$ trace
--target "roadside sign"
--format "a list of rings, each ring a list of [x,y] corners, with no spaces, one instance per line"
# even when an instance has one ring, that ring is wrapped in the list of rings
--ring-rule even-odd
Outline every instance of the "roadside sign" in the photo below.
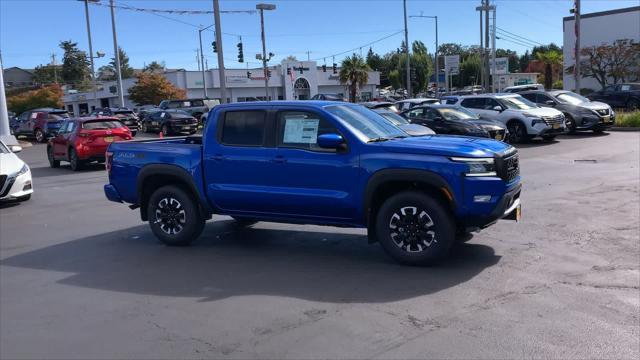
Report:
[[[445,56],[445,73],[451,75],[458,75],[459,73],[460,57],[459,55],[448,55],[450,56]]]
[[[500,57],[502,58],[497,58],[495,59],[496,65],[496,75],[508,74],[509,73],[508,68],[509,70],[509,59],[506,57]],[[490,69],[492,76],[493,74],[493,63],[490,58]]]

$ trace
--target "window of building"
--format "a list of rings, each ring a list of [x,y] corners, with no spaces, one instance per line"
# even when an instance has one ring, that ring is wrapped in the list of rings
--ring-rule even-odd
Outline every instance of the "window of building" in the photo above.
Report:
[[[250,146],[260,146],[264,144],[265,131],[266,125],[266,113],[263,111],[231,111],[225,113],[225,116],[222,131],[222,143],[227,145]]]

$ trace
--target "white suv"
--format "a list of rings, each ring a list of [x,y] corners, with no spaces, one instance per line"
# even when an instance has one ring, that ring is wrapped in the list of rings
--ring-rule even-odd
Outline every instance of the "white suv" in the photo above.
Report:
[[[481,94],[483,95],[465,96],[459,97],[455,104],[464,107],[477,114],[482,118],[490,119],[499,121],[505,124],[509,130],[511,142],[524,142],[533,138],[539,136],[546,140],[552,140],[558,135],[566,132],[565,117],[561,112],[552,108],[546,108],[540,107],[519,95],[515,94]]]

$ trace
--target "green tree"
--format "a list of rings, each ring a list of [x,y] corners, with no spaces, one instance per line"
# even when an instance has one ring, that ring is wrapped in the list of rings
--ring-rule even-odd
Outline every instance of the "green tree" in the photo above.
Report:
[[[524,54],[519,58],[518,63],[520,72],[526,72],[530,61],[531,61],[531,56],[529,52],[529,50],[526,50]]]
[[[598,46],[585,47],[581,49],[581,55],[583,59],[581,62],[581,71],[583,76],[588,77],[592,77],[598,81],[602,88],[607,87],[610,77],[614,84],[627,81],[636,81],[640,80],[640,43],[627,39],[619,39],[610,44],[605,44]],[[573,73],[573,65],[565,71]]]
[[[90,77],[90,64],[85,51],[81,51],[77,48],[77,44],[69,40],[60,42],[59,46],[64,51],[61,75],[63,82],[72,86],[72,87],[76,88],[85,80]]]
[[[160,63],[156,61],[152,61],[152,62],[145,66],[143,70],[145,72],[157,73],[158,72],[163,72],[166,66],[165,66],[164,62]]]
[[[170,82],[161,74],[143,72],[136,75],[137,80],[134,86],[130,87],[128,92],[130,100],[139,105],[158,104],[163,100],[172,99],[182,99],[186,97],[186,91],[175,86]]]
[[[41,85],[46,84],[51,84],[56,82],[56,80],[60,82],[61,76],[61,71],[62,69],[60,65],[55,65],[48,64],[46,65],[40,65],[36,66],[34,70],[33,75],[34,82]]]
[[[510,73],[517,72],[519,69],[519,58],[516,52],[512,50],[508,49],[496,49],[496,57],[504,57],[508,58],[508,70]]]
[[[400,72],[397,70],[391,70],[388,74],[388,78],[391,86],[395,89],[398,89],[402,87],[402,83],[400,75]]]
[[[355,102],[357,90],[368,82],[368,71],[371,70],[363,58],[354,53],[351,57],[346,57],[342,62],[339,74],[339,79],[342,84],[346,84],[349,88],[349,97],[351,102]]]
[[[373,51],[370,47],[366,57],[366,62],[369,67],[373,70],[375,71],[379,71],[383,70],[384,66],[384,60],[381,56],[374,52]]]
[[[545,66],[544,79],[544,83],[545,89],[552,89],[553,81],[553,69],[561,66],[563,61],[563,57],[561,52],[556,50],[549,50],[545,52],[536,52],[536,59],[542,62]]]
[[[442,43],[444,44],[440,44],[438,48],[440,57],[441,56],[454,55],[466,55],[467,49],[463,46],[461,44],[453,43]]]
[[[463,86],[471,85],[475,85],[479,83],[480,76],[482,67],[481,64],[481,60],[479,54],[472,54],[462,61],[460,65],[460,69],[461,73]]]
[[[7,97],[7,105],[9,110],[19,114],[30,109],[46,107],[61,108],[63,105],[63,92],[60,85],[54,84],[52,85],[45,86],[39,89],[29,91],[16,95]]]

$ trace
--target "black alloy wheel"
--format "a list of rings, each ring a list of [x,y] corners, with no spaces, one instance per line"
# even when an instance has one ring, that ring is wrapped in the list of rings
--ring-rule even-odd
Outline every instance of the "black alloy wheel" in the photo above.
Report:
[[[59,160],[55,160],[52,147],[48,145],[47,150],[47,155],[49,163],[51,168],[57,168],[60,166],[60,162]]]
[[[204,229],[205,221],[200,212],[197,201],[193,196],[182,188],[174,185],[168,185],[160,188],[154,191],[149,200],[147,211],[147,215],[151,229],[155,236],[161,241],[167,245],[174,246],[184,246],[189,244],[199,236]]]
[[[525,142],[528,138],[527,132],[524,125],[518,121],[513,121],[507,124],[509,130],[511,143],[521,143]]]
[[[43,131],[43,130],[38,128],[37,130],[36,128],[34,135],[38,143],[44,143],[46,140],[46,135]]]
[[[78,157],[76,150],[72,148],[70,148],[69,153],[69,160],[70,166],[72,171],[78,171],[82,169],[83,162],[82,164],[82,162]]]

